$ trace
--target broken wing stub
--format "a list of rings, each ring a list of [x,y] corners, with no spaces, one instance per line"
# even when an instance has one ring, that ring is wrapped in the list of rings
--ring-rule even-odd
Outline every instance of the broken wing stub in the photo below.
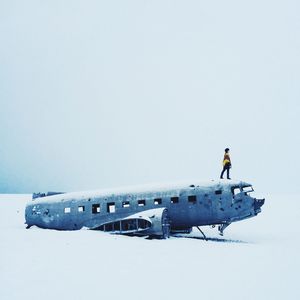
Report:
[[[93,229],[111,233],[129,235],[148,236],[162,238],[168,238],[170,233],[170,225],[169,221],[168,212],[166,208],[159,208],[155,209],[152,209],[140,212],[141,213],[134,214],[127,217],[102,224]]]

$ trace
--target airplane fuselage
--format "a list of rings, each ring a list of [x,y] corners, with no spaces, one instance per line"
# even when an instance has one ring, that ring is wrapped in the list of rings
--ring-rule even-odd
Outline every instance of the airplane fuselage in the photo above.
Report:
[[[150,214],[157,212],[159,214],[165,213],[164,219],[160,220],[161,226],[168,225],[170,231],[188,230],[194,226],[226,224],[256,216],[261,210],[264,200],[258,200],[250,196],[248,190],[251,185],[241,181],[235,182],[225,180],[216,182],[187,184],[161,187],[144,187],[137,189],[130,189],[74,193],[65,193],[43,197],[35,199],[27,205],[25,214],[27,227],[34,225],[39,227],[62,230],[76,230],[86,227],[90,229],[97,229],[119,233],[134,232],[134,227],[127,225],[129,219],[136,223],[136,233],[143,234],[151,233],[150,227],[154,217]],[[143,219],[144,224],[139,227],[138,218]],[[155,235],[155,229],[151,234]],[[158,230],[157,235],[162,234]]]

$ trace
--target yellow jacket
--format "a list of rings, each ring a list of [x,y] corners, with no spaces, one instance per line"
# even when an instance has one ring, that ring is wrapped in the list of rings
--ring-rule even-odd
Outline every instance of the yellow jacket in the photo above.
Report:
[[[225,153],[224,156],[223,162],[223,166],[224,166],[229,163],[230,165],[231,163],[230,155],[227,153]]]

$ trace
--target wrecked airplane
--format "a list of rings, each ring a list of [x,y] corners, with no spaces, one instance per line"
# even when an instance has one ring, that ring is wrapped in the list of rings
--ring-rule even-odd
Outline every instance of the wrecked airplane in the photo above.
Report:
[[[209,225],[218,226],[219,232],[222,236],[225,228],[234,222],[256,216],[260,212],[265,199],[256,199],[251,196],[253,189],[251,184],[241,181],[233,181],[221,180],[204,183],[184,184],[169,186],[145,186],[137,188],[130,188],[94,191],[93,192],[59,193],[52,192],[33,194],[32,201],[26,205],[25,216],[27,229],[34,225],[43,228],[61,230],[78,230],[84,227],[90,229],[119,234],[166,238],[175,233],[190,233],[193,226],[197,227],[206,238],[200,227]]]

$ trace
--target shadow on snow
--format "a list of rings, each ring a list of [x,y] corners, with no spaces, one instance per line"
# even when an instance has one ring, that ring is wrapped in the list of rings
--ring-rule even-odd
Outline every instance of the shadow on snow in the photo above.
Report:
[[[227,239],[223,238],[211,237],[206,237],[206,239],[202,236],[196,236],[178,235],[172,235],[173,237],[180,238],[195,239],[200,240],[213,242],[228,243],[235,243],[248,244],[250,243],[245,241],[239,240]]]

